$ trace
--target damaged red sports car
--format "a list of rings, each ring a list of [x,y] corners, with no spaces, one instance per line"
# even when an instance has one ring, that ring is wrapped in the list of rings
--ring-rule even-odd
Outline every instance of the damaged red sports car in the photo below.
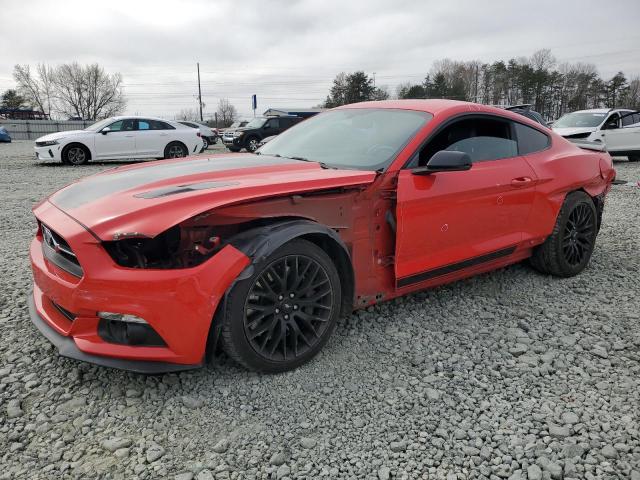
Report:
[[[33,208],[39,228],[30,250],[34,281],[30,304],[32,321],[64,356],[107,366],[147,373],[174,371],[201,366],[219,344],[234,359],[250,369],[274,372],[295,368],[313,357],[328,340],[340,315],[405,294],[527,260],[540,272],[566,277],[580,273],[590,260],[601,221],[605,199],[615,175],[609,154],[578,147],[539,124],[510,111],[468,103],[443,100],[408,100],[362,103],[334,109],[304,121],[263,146],[257,155],[233,154],[172,160],[120,167],[83,179],[64,188]]]

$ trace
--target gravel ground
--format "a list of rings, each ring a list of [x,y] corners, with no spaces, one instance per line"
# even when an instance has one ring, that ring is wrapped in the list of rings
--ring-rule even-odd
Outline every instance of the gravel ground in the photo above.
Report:
[[[35,162],[29,141],[0,146],[2,205],[0,353],[0,478],[173,478],[177,479],[304,478],[553,479],[640,478],[640,303],[639,288],[640,188],[617,185],[610,194],[598,243],[589,268],[577,278],[561,280],[536,274],[524,264],[390,302],[355,314],[344,320],[323,352],[311,363],[293,372],[277,375],[252,374],[225,360],[198,371],[149,378],[62,359],[29,322],[25,297],[32,282],[26,249],[36,227],[30,211],[32,204],[75,178],[106,169],[110,163],[77,168]],[[617,162],[618,178],[640,181],[640,164]]]

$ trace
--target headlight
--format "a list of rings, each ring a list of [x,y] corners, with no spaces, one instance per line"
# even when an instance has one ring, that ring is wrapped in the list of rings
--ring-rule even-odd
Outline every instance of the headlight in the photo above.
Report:
[[[58,140],[51,140],[47,141],[40,141],[36,142],[37,146],[43,146],[41,147],[48,146],[56,145],[59,143]]]
[[[234,132],[233,136],[235,137],[233,138],[238,138],[242,136],[245,133],[243,132]]]

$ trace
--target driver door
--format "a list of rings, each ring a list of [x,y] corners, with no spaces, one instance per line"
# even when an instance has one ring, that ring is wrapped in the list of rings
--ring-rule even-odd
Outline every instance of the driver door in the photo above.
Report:
[[[136,123],[135,119],[123,119],[108,125],[109,130],[107,134],[102,131],[96,133],[95,142],[95,149],[97,158],[103,159],[120,158],[127,158],[135,156],[136,149],[135,142],[135,135]]]
[[[397,214],[395,274],[397,288],[411,287],[441,277],[457,273],[512,254],[522,239],[534,199],[536,176],[529,164],[519,155],[512,123],[499,117],[476,115],[470,118],[463,117],[446,127],[415,155],[412,166],[424,166],[437,151],[444,150],[462,151],[470,155],[473,163],[470,170],[432,173],[428,175],[414,175],[410,169],[404,169],[399,173],[397,189]]]

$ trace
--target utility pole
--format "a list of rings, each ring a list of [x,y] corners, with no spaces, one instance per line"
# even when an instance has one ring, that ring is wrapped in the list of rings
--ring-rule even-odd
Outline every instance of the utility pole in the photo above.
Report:
[[[375,76],[376,76],[376,72],[373,72],[373,86],[375,90],[376,85],[376,81]]]
[[[198,90],[199,108],[200,118],[201,123],[203,120],[202,102],[201,91],[200,77],[199,62],[197,64]]]

